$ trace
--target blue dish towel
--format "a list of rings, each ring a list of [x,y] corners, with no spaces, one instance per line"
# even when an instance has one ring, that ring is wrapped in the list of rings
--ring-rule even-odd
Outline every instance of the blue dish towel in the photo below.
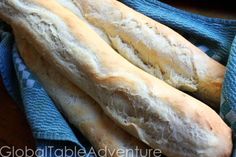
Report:
[[[236,70],[235,66],[236,62],[236,39],[234,40],[236,33],[236,20],[229,20],[214,18],[210,18],[186,12],[175,8],[161,2],[157,0],[119,0],[122,2],[140,12],[172,28],[181,34],[190,41],[201,49],[210,56],[225,65],[227,64],[227,69],[226,73],[223,87],[221,109],[220,113],[222,117],[229,126],[233,129],[236,134]],[[12,49],[13,42],[11,34],[3,32],[0,39],[0,43],[5,43],[0,45],[0,64],[1,72],[5,86],[11,96],[17,101],[21,101],[22,97],[18,97],[20,92],[16,89],[22,89],[16,87],[18,86],[15,79],[15,72],[13,67],[13,63],[14,59],[11,61],[11,53],[9,53]],[[79,141],[83,141],[84,139],[78,137]],[[73,142],[74,137],[72,137],[72,143],[79,143]],[[32,126],[38,123],[31,123]],[[19,78],[22,74],[17,74]],[[236,157],[236,152],[232,155]],[[43,144],[39,146],[44,146],[45,140]],[[46,136],[46,140],[50,141]],[[62,139],[55,139],[59,141]],[[17,71],[17,65],[16,68]]]
[[[236,32],[236,20],[229,20],[216,18],[212,18],[190,13],[173,7],[157,0],[120,0],[121,2],[159,22],[168,26],[175,30],[181,34],[191,42],[197,46],[201,49],[211,57],[225,65],[227,64],[227,69],[226,74],[224,80],[222,96],[220,114],[225,121],[232,129],[234,133],[234,152],[232,156],[236,157],[236,38],[235,40]]]
[[[26,66],[21,58],[18,53],[16,48],[14,44],[14,40],[12,35],[5,24],[0,23],[0,74],[2,78],[4,84],[9,94],[17,103],[21,105],[25,113],[34,135],[36,142],[37,149],[44,150],[39,152],[38,156],[43,157],[54,156],[59,155],[55,154],[57,149],[62,149],[64,154],[68,149],[77,150],[70,155],[79,156],[78,152],[83,153],[79,155],[86,156],[91,156],[93,155],[88,153],[90,146],[88,142],[84,138],[81,134],[76,136],[71,128],[63,117],[57,109],[52,101],[34,75],[30,71]],[[86,147],[81,144],[81,140],[83,143]]]
[[[231,49],[227,65],[226,75],[225,76],[223,88],[221,104],[221,111],[220,113],[222,117],[226,122],[232,128],[234,132],[234,157],[236,157],[236,37],[235,37],[231,47]]]

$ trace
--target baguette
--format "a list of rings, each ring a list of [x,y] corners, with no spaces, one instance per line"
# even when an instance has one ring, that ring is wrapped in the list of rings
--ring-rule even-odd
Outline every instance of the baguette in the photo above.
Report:
[[[218,111],[220,106],[220,99],[222,84],[225,72],[225,67],[212,59],[177,33],[169,28],[137,12],[121,3],[116,0],[76,0],[76,3],[82,14],[90,23],[103,30],[107,35],[110,38],[112,46],[124,57],[135,65],[158,78],[163,80],[172,86],[181,90],[191,93],[199,99],[209,104],[213,108]]]
[[[151,148],[146,145],[124,131],[111,121],[103,112],[97,103],[90,97],[69,81],[47,62],[45,61],[33,47],[33,45],[29,44],[26,40],[22,39],[20,33],[15,33],[17,45],[24,60],[30,69],[38,78],[50,96],[54,101],[57,106],[63,113],[72,124],[81,131],[84,136],[90,141],[93,146],[97,151],[106,150],[106,156],[115,157],[136,157],[140,156],[139,152],[143,152]],[[117,153],[121,150],[127,153]],[[138,148],[138,151],[134,150]]]
[[[43,1],[39,0],[11,0],[7,1],[0,1],[0,16],[11,25],[15,32],[21,32],[34,47],[39,51],[41,55],[65,76],[89,95],[96,101],[107,115],[128,132],[141,140],[153,148],[160,148],[165,155],[172,157],[229,157],[232,150],[232,134],[231,130],[213,110],[201,102],[178,90],[170,86],[164,82],[145,72],[130,63],[118,54],[83,21],[71,12],[52,0]]]

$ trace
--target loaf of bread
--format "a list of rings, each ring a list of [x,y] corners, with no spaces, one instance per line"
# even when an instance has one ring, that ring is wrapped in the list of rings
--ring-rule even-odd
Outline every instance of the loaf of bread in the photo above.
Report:
[[[18,49],[25,62],[31,70],[38,78],[43,85],[47,92],[70,122],[81,131],[86,138],[90,141],[93,146],[97,151],[106,150],[107,157],[139,157],[141,152],[147,151],[152,149],[146,145],[124,131],[111,121],[103,112],[97,103],[90,97],[69,81],[39,55],[39,53],[32,47],[34,46],[25,41],[19,33],[16,33],[16,40]],[[117,153],[122,150],[125,153]],[[138,148],[138,151],[134,150]]]
[[[193,45],[181,36],[169,28],[137,12],[121,3],[116,0],[74,0],[81,11],[83,16],[92,24],[104,31],[110,39],[112,47],[116,49],[120,54],[135,65],[158,78],[163,80],[172,86],[181,90],[193,93],[197,98],[209,104],[214,109],[219,110],[220,104],[220,97],[222,84],[225,71],[225,67],[212,59],[205,54],[199,49]]]
[[[0,16],[11,25],[15,32],[21,32],[40,54],[68,79],[93,98],[100,106],[107,115],[128,132],[141,140],[153,148],[160,148],[165,155],[172,157],[229,157],[232,150],[232,139],[231,130],[215,112],[205,104],[174,88],[164,82],[145,72],[130,63],[117,53],[84,22],[77,16],[55,1],[51,0],[44,1],[40,0],[9,0],[5,1],[0,1]]]

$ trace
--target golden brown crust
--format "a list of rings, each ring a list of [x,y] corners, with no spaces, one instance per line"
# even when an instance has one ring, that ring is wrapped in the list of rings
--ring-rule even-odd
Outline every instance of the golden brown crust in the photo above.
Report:
[[[81,10],[85,18],[91,23],[104,30],[110,38],[113,47],[123,56],[137,66],[173,86],[184,91],[191,92],[198,98],[211,105],[214,109],[219,110],[220,100],[220,96],[225,69],[225,67],[213,60],[200,50],[173,30],[139,13],[115,0],[77,0],[77,5]]]

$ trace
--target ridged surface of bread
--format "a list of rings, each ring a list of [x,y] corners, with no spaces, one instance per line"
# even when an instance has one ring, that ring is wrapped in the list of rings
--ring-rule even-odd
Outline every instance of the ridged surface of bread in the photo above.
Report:
[[[120,128],[112,121],[105,115],[97,103],[90,97],[82,91],[76,86],[68,80],[56,70],[50,64],[44,60],[28,41],[21,39],[21,35],[16,33],[17,40],[17,45],[23,58],[25,62],[33,73],[37,76],[52,99],[53,99],[57,106],[74,126],[78,128],[83,134],[91,143],[96,150],[106,150],[107,156],[112,157],[140,157],[139,152],[146,151],[152,149],[146,145],[124,131]],[[122,150],[126,153],[117,153]],[[138,153],[135,149],[140,149]]]
[[[112,46],[124,57],[137,66],[158,78],[163,80],[172,86],[185,91],[193,93],[195,95],[200,99],[208,103],[215,109],[219,110],[221,89],[225,71],[225,67],[215,61],[202,52],[176,32],[165,26],[139,13],[115,0],[76,0],[75,2],[80,9],[83,16],[91,23],[103,30],[107,35],[111,41]]]

